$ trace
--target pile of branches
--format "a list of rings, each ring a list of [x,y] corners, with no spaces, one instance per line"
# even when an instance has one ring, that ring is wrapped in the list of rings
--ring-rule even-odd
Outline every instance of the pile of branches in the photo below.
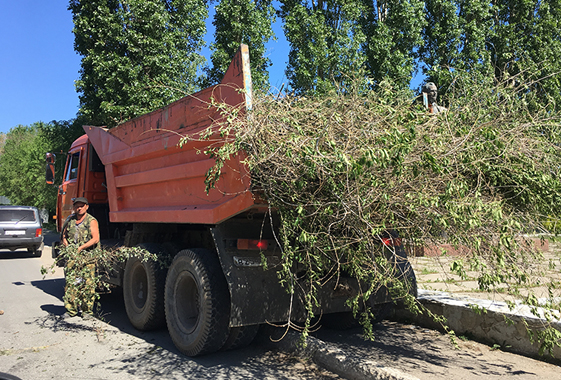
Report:
[[[60,245],[56,248],[58,252],[57,257],[49,267],[41,266],[41,275],[54,274],[56,267],[64,267],[65,283],[65,294],[63,298],[65,305],[69,303],[82,307],[91,303],[96,309],[97,316],[103,318],[101,307],[98,302],[101,294],[111,292],[111,285],[106,282],[110,276],[110,272],[115,270],[129,259],[135,257],[144,262],[150,261],[163,268],[169,267],[168,256],[162,253],[158,255],[150,252],[141,246],[130,247],[118,246],[113,247],[104,246],[78,252],[79,244],[69,244],[68,246]],[[90,312],[95,311],[91,308]]]
[[[396,89],[389,83],[382,83],[372,92],[351,86],[321,97],[308,98],[261,96],[247,116],[224,107],[224,121],[211,127],[229,142],[224,145],[219,141],[206,152],[216,158],[217,164],[206,179],[211,188],[219,178],[220,168],[241,149],[247,154],[246,163],[250,169],[253,188],[261,192],[280,218],[285,282],[293,285],[295,266],[306,267],[309,296],[307,300],[312,311],[314,290],[332,276],[349,273],[370,284],[366,296],[378,286],[389,284],[385,277],[392,272],[383,261],[377,260],[382,254],[380,241],[385,231],[394,230],[411,248],[444,243],[465,247],[471,252],[472,268],[478,270],[480,287],[488,289],[511,280],[523,283],[528,277],[520,263],[534,260],[540,254],[520,237],[544,231],[543,221],[561,214],[561,183],[560,118],[545,105],[540,107],[522,85],[474,83],[468,78],[459,78],[447,99],[448,110],[437,115],[429,114],[409,91]],[[357,298],[350,301],[356,305],[361,299]]]

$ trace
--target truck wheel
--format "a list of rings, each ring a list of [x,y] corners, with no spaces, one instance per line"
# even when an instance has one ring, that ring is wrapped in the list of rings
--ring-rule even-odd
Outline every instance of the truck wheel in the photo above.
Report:
[[[176,347],[187,356],[195,356],[215,352],[223,346],[229,334],[229,322],[230,304],[228,288],[217,256],[212,252],[203,249],[181,250],[174,259],[169,269],[166,281],[165,294],[165,307],[168,330]]]
[[[249,325],[251,326],[235,327],[230,329],[229,335],[226,341],[221,349],[223,351],[236,349],[248,346],[254,339],[257,334],[259,329],[259,325]]]
[[[164,305],[164,287],[166,274],[164,269],[160,268],[159,263],[150,260],[144,262],[139,258],[133,257],[128,259],[125,268],[123,279],[123,294],[125,307],[129,320],[134,327],[139,330],[144,331],[156,329],[164,326],[165,322]],[[152,253],[158,253],[162,251],[161,247],[157,244],[150,243],[138,245]]]

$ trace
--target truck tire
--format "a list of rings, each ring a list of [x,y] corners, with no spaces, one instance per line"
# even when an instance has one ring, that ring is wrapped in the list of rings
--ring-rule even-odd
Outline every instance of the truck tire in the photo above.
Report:
[[[169,269],[166,281],[165,292],[165,307],[168,330],[175,345],[181,352],[188,356],[197,356],[218,351],[224,344],[229,335],[229,324],[230,302],[227,284],[217,257],[214,253],[203,249],[181,250],[175,257]]]
[[[255,325],[252,325],[240,327],[235,327],[230,329],[229,335],[226,341],[221,349],[223,351],[232,350],[248,346],[254,339],[257,334],[259,329],[259,324]]]
[[[130,322],[137,330],[146,331],[160,328],[165,325],[164,300],[164,293],[166,272],[158,263],[151,260],[143,262],[140,258],[133,257],[128,259],[125,267],[123,279],[123,295],[126,312]],[[145,249],[152,253],[157,253],[163,251],[159,244],[151,243],[145,243],[138,246]]]

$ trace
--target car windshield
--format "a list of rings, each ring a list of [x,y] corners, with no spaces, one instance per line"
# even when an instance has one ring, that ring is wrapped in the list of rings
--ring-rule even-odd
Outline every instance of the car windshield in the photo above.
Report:
[[[0,222],[16,222],[35,221],[35,216],[33,210],[4,210],[0,209]]]

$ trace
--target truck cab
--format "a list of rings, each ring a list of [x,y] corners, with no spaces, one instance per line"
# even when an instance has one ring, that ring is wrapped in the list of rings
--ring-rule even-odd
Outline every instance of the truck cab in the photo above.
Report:
[[[109,224],[107,219],[108,201],[104,166],[95,150],[88,139],[87,135],[83,135],[74,141],[67,154],[65,167],[61,184],[58,189],[56,218],[57,230],[61,232],[64,222],[72,213],[72,207],[73,199],[80,197],[86,197],[90,204],[89,213],[98,219],[100,226],[100,232],[104,238],[111,232],[107,229]]]

